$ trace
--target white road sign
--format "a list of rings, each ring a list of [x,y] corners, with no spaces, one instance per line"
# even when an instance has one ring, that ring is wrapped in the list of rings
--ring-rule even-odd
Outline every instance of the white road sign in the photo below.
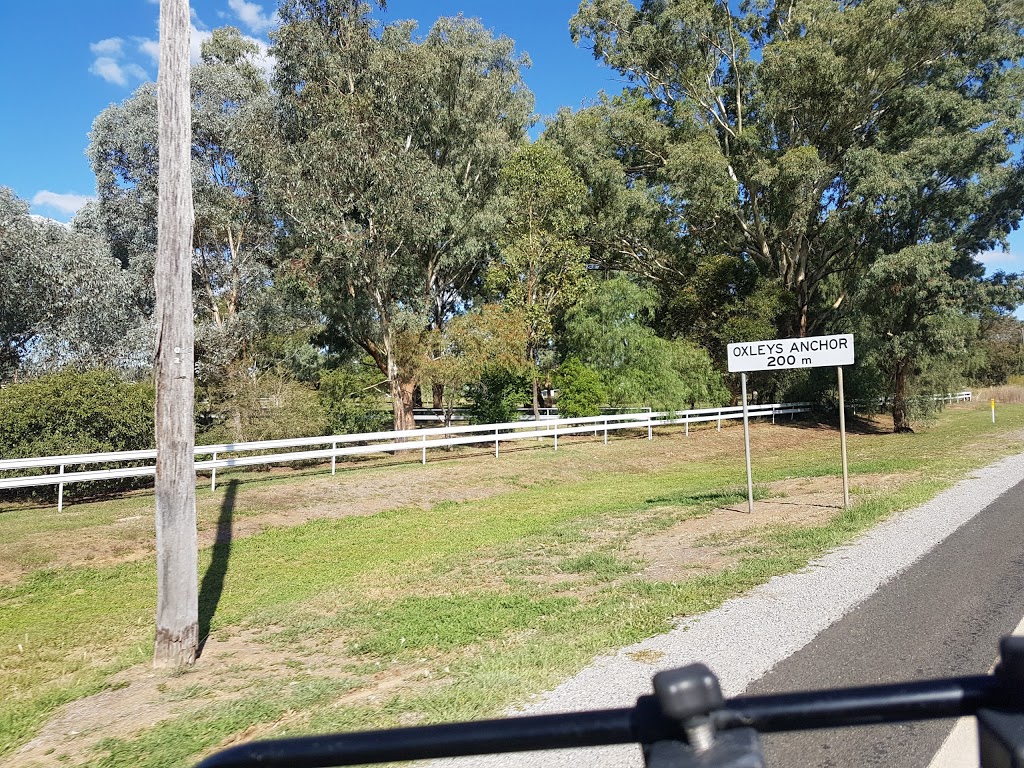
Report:
[[[783,339],[727,344],[728,372],[745,372],[830,366],[835,367],[854,364],[854,338],[852,333],[838,335]]]

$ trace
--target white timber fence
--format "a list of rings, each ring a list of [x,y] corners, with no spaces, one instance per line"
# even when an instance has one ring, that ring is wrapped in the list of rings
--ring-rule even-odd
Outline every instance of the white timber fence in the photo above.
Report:
[[[338,459],[348,456],[414,451],[420,452],[423,465],[427,462],[428,449],[465,445],[493,444],[496,458],[503,442],[551,438],[556,451],[560,437],[585,434],[602,435],[607,445],[609,433],[619,430],[644,430],[651,441],[655,426],[684,425],[687,435],[691,425],[716,421],[719,432],[724,421],[743,418],[742,405],[681,411],[614,414],[567,419],[555,418],[484,425],[458,426],[195,446],[194,454],[197,458],[194,465],[197,472],[211,472],[211,491],[216,489],[217,469],[297,462],[330,462],[332,475],[336,472]],[[63,509],[63,489],[66,484],[155,476],[155,465],[131,466],[86,470],[67,471],[68,467],[156,461],[155,449],[0,460],[0,472],[16,474],[0,478],[0,490],[58,485],[58,511]],[[779,416],[810,412],[811,403],[748,405],[749,417],[775,420]],[[16,475],[19,470],[56,469],[47,474]]]
[[[419,422],[445,422],[446,414],[450,416],[450,422],[460,422],[469,421],[471,417],[469,408],[457,407],[449,411],[445,409],[423,408],[414,409],[414,421]],[[602,414],[641,413],[650,413],[653,409],[649,407],[621,408],[601,408]],[[558,419],[558,408],[538,408],[538,415],[539,419]],[[519,421],[527,421],[534,420],[532,408],[518,408]]]
[[[917,402],[930,400],[938,403],[949,404],[965,402],[972,402],[973,393],[970,389],[962,392],[917,396]],[[879,398],[875,401],[855,400],[850,402],[850,408],[856,414],[858,410],[863,411],[869,408],[885,409],[892,406],[893,396]]]

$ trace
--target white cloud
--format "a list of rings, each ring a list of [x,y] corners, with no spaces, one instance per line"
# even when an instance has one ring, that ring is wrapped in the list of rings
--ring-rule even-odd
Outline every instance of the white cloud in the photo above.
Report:
[[[1012,251],[994,250],[990,250],[981,253],[976,257],[979,262],[985,265],[989,271],[998,270],[1008,270],[1012,271],[1024,269],[1024,257],[1017,254]]]
[[[91,72],[114,84],[126,86],[133,77],[140,82],[149,78],[146,70],[138,64],[125,60],[131,58],[131,53],[126,55],[122,38],[109,38],[92,44],[91,49],[98,57],[90,68]],[[255,32],[266,31],[277,23],[277,13],[268,16],[260,5],[246,0],[229,0],[229,5],[247,27]],[[194,66],[200,62],[202,45],[213,36],[193,8],[190,29],[190,63]],[[257,47],[257,52],[250,57],[253,64],[263,72],[267,79],[271,76],[275,62],[269,51],[269,46],[264,40],[247,35],[242,36]],[[141,54],[152,66],[158,68],[160,56],[160,44],[158,39],[135,37],[130,39],[134,47],[133,53],[137,56]]]
[[[149,58],[155,66],[159,62],[159,41],[143,38],[135,38],[138,45],[138,50]]]
[[[149,78],[144,68],[133,62],[123,62],[124,56],[124,41],[117,37],[112,37],[90,44],[90,49],[96,57],[89,69],[91,73],[100,77],[106,81],[123,87],[129,85],[130,80],[140,82]]]
[[[89,196],[71,193],[63,194],[56,193],[46,190],[41,190],[35,194],[31,201],[32,206],[46,206],[54,209],[67,216],[74,214],[93,198]]]
[[[207,30],[202,30],[193,25],[191,29],[190,48],[190,62],[194,65],[198,63],[201,59],[201,49],[204,42],[212,37],[212,32]]]
[[[268,80],[273,71],[275,62],[269,51],[269,46],[265,41],[243,34],[244,39],[255,45],[258,51],[249,58],[253,64],[264,73]],[[193,66],[201,60],[201,49],[203,44],[213,36],[211,31],[201,29],[193,25],[191,29],[190,50],[190,61]],[[155,65],[159,63],[159,41],[146,38],[136,38],[137,49],[148,57]]]
[[[89,71],[109,82],[121,86],[127,86],[130,80],[141,82],[148,79],[148,73],[140,66],[133,63],[121,64],[110,57],[101,57],[96,59],[90,67]]]
[[[269,52],[269,46],[263,41],[250,37],[246,37],[247,40],[255,44],[258,48],[258,52],[249,58],[255,66],[263,72],[265,78],[269,80],[273,72],[276,63],[274,58]]]
[[[149,79],[149,75],[145,69],[139,65],[131,62],[123,67],[123,71],[127,73],[132,78],[139,82],[142,82]]]
[[[276,13],[268,16],[259,4],[245,0],[228,0],[228,5],[235,13],[243,24],[252,32],[256,34],[264,34],[277,24]]]
[[[121,66],[113,59],[108,57],[99,57],[94,61],[89,70],[91,73],[100,77],[108,82],[118,85],[123,86],[127,85],[127,77],[125,72]]]
[[[123,54],[123,39],[115,37],[109,38],[90,44],[90,50],[96,55],[116,58],[120,58]]]
[[[190,39],[190,63],[195,66],[201,59],[201,49],[204,42],[212,37],[212,31],[200,29],[193,24],[191,28]],[[160,47],[159,40],[144,38],[136,38],[138,50],[146,55],[154,65],[159,65]]]

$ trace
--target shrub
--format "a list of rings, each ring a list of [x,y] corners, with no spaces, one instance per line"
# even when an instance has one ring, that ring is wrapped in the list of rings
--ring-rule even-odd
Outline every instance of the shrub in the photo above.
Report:
[[[155,393],[152,384],[126,382],[115,373],[107,370],[76,371],[68,370],[0,388],[0,458],[24,458],[85,453],[151,449],[154,445],[154,413]],[[97,483],[73,484],[66,488],[65,495],[83,496],[151,483],[149,478],[128,478]],[[4,495],[53,497],[56,487],[44,487],[9,492]],[[19,475],[53,473],[56,467],[19,471]],[[103,469],[104,465],[91,464],[81,469]]]
[[[107,370],[76,371],[68,370],[0,388],[0,458],[15,458],[79,453],[149,449],[154,446],[154,411],[155,393],[152,384],[126,382],[115,373]]]
[[[326,415],[315,388],[272,370],[253,376],[245,372],[236,372],[220,387],[209,390],[203,427],[196,439],[197,444],[214,444],[224,442],[243,442],[316,436],[326,434],[328,430]]]
[[[392,413],[385,400],[382,389],[387,388],[377,368],[365,365],[351,365],[320,372],[319,398],[325,413],[331,434],[355,434],[390,430],[392,425]]]
[[[571,357],[562,363],[555,377],[555,385],[559,390],[557,402],[560,417],[570,418],[600,415],[600,405],[606,400],[606,391],[597,372],[587,367],[575,357]]]
[[[467,386],[467,396],[470,402],[470,416],[473,423],[479,424],[502,423],[516,421],[518,417],[517,409],[526,403],[530,397],[531,380],[528,374],[513,371],[501,366],[487,366],[479,380]]]

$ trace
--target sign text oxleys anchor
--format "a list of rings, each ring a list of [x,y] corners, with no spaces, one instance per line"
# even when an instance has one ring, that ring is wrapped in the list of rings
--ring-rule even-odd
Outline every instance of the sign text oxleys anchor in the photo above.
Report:
[[[837,335],[734,343],[728,345],[728,368],[730,372],[746,372],[763,370],[851,365],[854,361],[854,346],[852,333]]]

